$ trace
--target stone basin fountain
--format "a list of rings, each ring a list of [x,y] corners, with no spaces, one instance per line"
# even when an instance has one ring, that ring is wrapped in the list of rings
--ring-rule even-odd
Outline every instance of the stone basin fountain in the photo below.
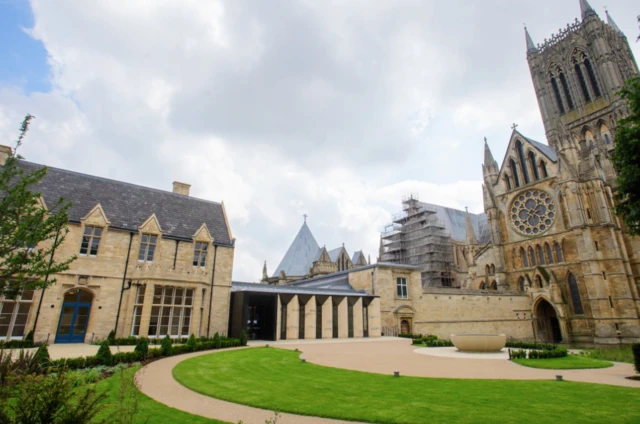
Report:
[[[457,349],[462,352],[499,352],[506,344],[506,334],[451,334],[451,340]]]

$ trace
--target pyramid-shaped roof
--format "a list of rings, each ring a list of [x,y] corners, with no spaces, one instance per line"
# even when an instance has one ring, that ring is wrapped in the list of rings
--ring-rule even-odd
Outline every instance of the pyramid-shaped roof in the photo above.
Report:
[[[318,244],[305,221],[273,275],[274,278],[279,275],[282,270],[288,276],[306,276],[309,272],[311,266],[320,249]]]

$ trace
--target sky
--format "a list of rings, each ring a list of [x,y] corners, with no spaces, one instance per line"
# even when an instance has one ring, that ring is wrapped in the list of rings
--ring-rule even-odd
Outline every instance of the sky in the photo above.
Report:
[[[28,113],[36,116],[21,153],[29,161],[171,191],[173,180],[191,184],[191,196],[224,202],[236,242],[233,280],[260,281],[264,260],[272,273],[303,223],[303,214],[318,243],[330,249],[344,244],[350,252],[361,249],[375,261],[381,229],[400,208],[402,196],[417,195],[421,201],[482,213],[481,168],[485,136],[498,162],[503,156],[514,122],[527,137],[546,142],[527,64],[523,24],[538,44],[579,16],[579,0],[489,1],[370,0],[273,0],[267,1],[167,0],[0,0],[0,144],[14,144],[22,118]],[[602,18],[605,6],[629,40],[636,57],[640,57],[637,16],[640,12],[637,0],[589,0]]]

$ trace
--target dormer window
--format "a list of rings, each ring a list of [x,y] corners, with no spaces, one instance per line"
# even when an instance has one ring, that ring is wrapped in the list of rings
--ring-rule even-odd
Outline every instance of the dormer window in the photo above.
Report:
[[[97,256],[99,244],[101,238],[102,228],[90,226],[86,226],[83,234],[81,246],[80,250],[80,254],[84,256],[89,256],[93,257]]]
[[[148,234],[142,234],[140,247],[138,261],[141,262],[153,262],[155,250],[157,243],[157,236]]]
[[[193,267],[200,267],[204,268],[206,265],[206,256],[208,247],[208,243],[200,242],[196,242],[194,248]]]

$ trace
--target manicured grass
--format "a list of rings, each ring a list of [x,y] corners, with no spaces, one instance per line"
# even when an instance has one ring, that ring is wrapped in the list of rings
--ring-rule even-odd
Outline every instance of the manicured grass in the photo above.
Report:
[[[606,368],[614,365],[610,362],[579,355],[570,355],[562,358],[536,359],[513,359],[512,362],[528,367],[544,369],[556,369],[560,370],[565,369],[585,369]]]
[[[585,354],[590,357],[596,359],[600,359],[610,361],[619,362],[634,363],[632,350],[630,346],[623,346],[625,347],[620,347],[604,349],[585,349]]]
[[[194,415],[169,407],[150,398],[135,389],[138,397],[138,408],[136,416],[135,423],[164,424],[184,423],[197,424],[225,424],[224,422],[205,418],[200,416]],[[98,415],[98,419],[106,420],[113,422],[114,412],[117,416],[119,408],[118,393],[123,382],[122,377],[132,382],[135,372],[141,367],[137,366],[123,371],[123,374],[118,373],[97,383],[97,389],[100,393],[106,391],[109,397],[102,403],[105,407],[103,411]]]
[[[492,423],[497,422],[542,422],[620,423],[640,421],[640,390],[614,386],[544,380],[515,381],[511,380],[474,380],[397,377],[326,367],[299,361],[299,353],[275,348],[253,348],[194,357],[180,363],[174,368],[173,375],[181,384],[200,393],[224,400],[277,411],[342,419],[384,423],[455,422]]]

